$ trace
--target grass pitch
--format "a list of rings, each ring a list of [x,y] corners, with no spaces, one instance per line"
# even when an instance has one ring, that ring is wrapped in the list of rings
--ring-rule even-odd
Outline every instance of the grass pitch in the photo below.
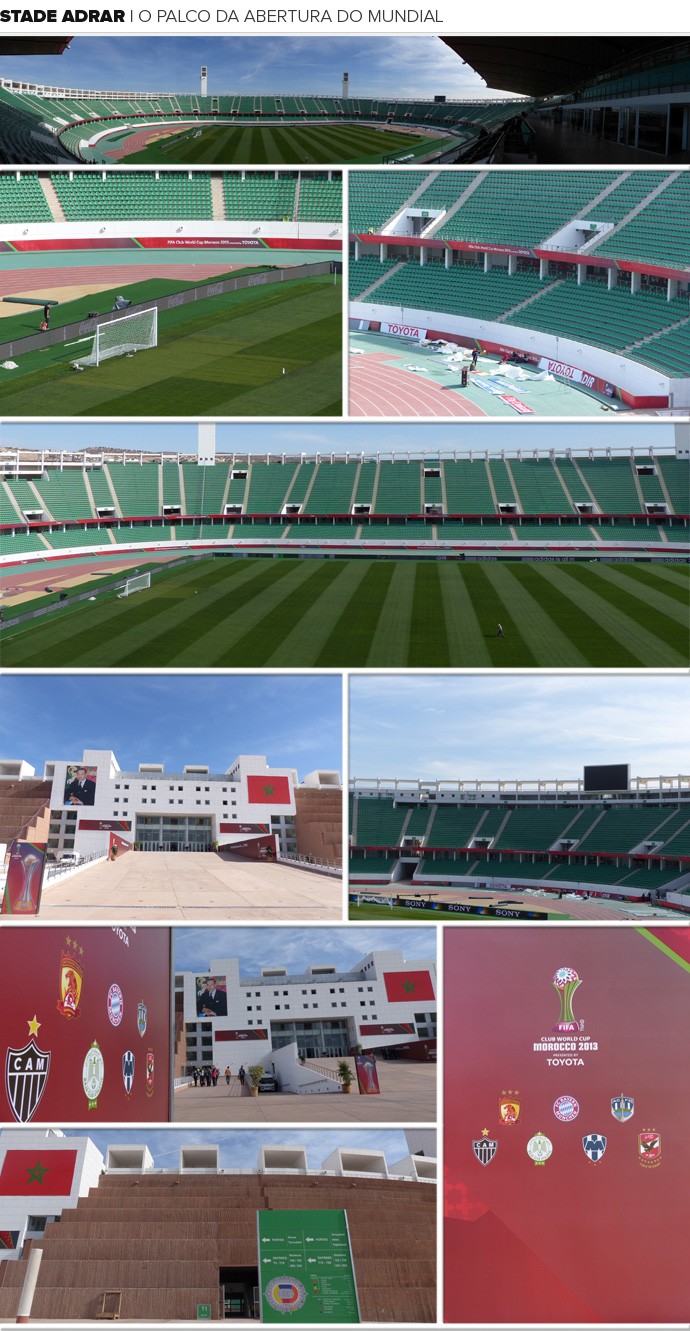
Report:
[[[690,569],[681,565],[490,562],[471,563],[353,559],[351,560],[204,558],[185,568],[156,574],[150,588],[122,601],[107,598],[58,611],[46,622],[38,621],[2,631],[0,659],[3,666],[180,667],[242,666],[295,667],[687,667],[690,663]],[[499,621],[506,636],[496,636]]]
[[[129,357],[121,356],[77,373],[70,362],[89,351],[89,343],[50,346],[18,357],[18,368],[0,382],[0,410],[6,415],[125,416],[307,415],[326,416],[341,414],[342,283],[326,275],[234,292],[159,312],[158,347]]]
[[[446,147],[453,141],[450,137],[436,138],[411,132],[387,131],[366,125],[309,123],[265,126],[226,124],[196,129],[158,141],[126,158],[128,164],[220,163],[250,165],[344,163],[379,163],[393,156],[422,156]]]

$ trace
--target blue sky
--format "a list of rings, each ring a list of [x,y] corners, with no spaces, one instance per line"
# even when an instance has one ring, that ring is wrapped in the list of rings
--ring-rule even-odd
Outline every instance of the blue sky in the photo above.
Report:
[[[217,452],[296,453],[363,451],[367,453],[442,450],[545,448],[629,447],[674,446],[674,425],[665,421],[638,422],[610,421],[605,424],[529,422],[518,421],[507,424],[418,424],[325,423],[321,424],[221,424],[217,425]],[[165,423],[157,424],[90,423],[77,421],[68,423],[52,423],[48,439],[44,422],[0,422],[0,447],[19,448],[85,450],[111,447],[157,451],[196,451],[197,426],[193,424]]]
[[[580,777],[585,763],[630,762],[632,776],[685,775],[690,771],[690,676],[596,674],[552,675],[541,672],[530,674],[352,676],[350,683],[350,774],[354,777],[393,777],[418,779]]]
[[[147,1145],[158,1168],[177,1168],[179,1161],[180,1147],[186,1145],[220,1145],[220,1167],[253,1169],[257,1165],[260,1146],[278,1144],[306,1148],[309,1168],[318,1168],[328,1154],[339,1146],[351,1148],[383,1151],[389,1165],[405,1157],[409,1152],[403,1130],[393,1129],[345,1130],[341,1128],[288,1130],[281,1127],[265,1130],[243,1129],[154,1129],[144,1126],[133,1129],[113,1129],[69,1130],[66,1135],[73,1137],[89,1136],[105,1157],[108,1145],[121,1146],[129,1144]]]
[[[301,777],[316,768],[341,770],[341,682],[338,676],[296,675],[90,675],[75,678],[65,675],[5,675],[0,678],[0,752],[4,758],[25,758],[42,774],[44,761],[81,756],[82,748],[112,748],[122,770],[135,770],[140,762],[163,762],[168,771],[180,770],[185,763],[207,763],[213,773],[222,773],[239,754],[264,754],[274,767],[296,767]]]
[[[351,96],[385,94],[397,97],[431,98],[444,94],[448,99],[481,98],[488,94],[483,80],[434,35],[369,37],[343,36],[289,36],[226,37],[212,34],[201,36],[76,36],[62,57],[1,58],[0,75],[31,81],[104,90],[199,92],[200,65],[209,67],[209,92],[308,93],[340,95],[343,71],[349,71]]]
[[[274,964],[285,965],[290,973],[301,974],[312,964],[333,964],[345,971],[371,951],[398,949],[406,959],[433,959],[436,954],[436,930],[431,927],[403,926],[316,927],[293,929],[266,927],[208,927],[174,928],[174,963],[176,971],[184,970],[204,974],[211,959],[239,957],[241,976],[257,975],[261,967]]]

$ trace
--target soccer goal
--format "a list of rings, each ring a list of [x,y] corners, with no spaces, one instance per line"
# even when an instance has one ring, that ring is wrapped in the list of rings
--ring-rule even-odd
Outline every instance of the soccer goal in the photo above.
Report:
[[[148,309],[127,315],[97,327],[91,351],[87,356],[80,358],[73,363],[78,367],[97,366],[103,361],[113,357],[153,348],[157,346],[157,307]]]
[[[151,583],[151,573],[145,573],[126,580],[118,594],[119,598],[126,597],[136,592],[150,587]]]

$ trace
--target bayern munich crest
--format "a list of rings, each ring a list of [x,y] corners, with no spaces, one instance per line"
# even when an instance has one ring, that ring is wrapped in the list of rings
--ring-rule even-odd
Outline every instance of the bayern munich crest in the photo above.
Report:
[[[115,983],[110,986],[107,997],[107,1010],[110,1023],[115,1027],[119,1026],[122,1020],[123,1014],[123,996],[122,991],[119,985]]]
[[[32,1037],[27,1044],[20,1049],[8,1048],[6,1057],[5,1080],[7,1098],[13,1115],[17,1122],[26,1123],[30,1121],[37,1109],[45,1090],[49,1073],[51,1058],[50,1052],[41,1051],[31,1033]]]
[[[553,1108],[554,1114],[559,1121],[566,1123],[574,1121],[577,1117],[579,1113],[579,1103],[573,1096],[559,1096],[554,1103]]]
[[[307,1292],[300,1280],[288,1275],[271,1278],[265,1288],[265,1298],[267,1303],[272,1310],[282,1313],[289,1313],[298,1311],[304,1306],[307,1296]]]
[[[553,1150],[553,1145],[550,1139],[541,1133],[537,1133],[528,1141],[526,1149],[528,1154],[535,1164],[539,1166],[544,1166],[552,1154]]]

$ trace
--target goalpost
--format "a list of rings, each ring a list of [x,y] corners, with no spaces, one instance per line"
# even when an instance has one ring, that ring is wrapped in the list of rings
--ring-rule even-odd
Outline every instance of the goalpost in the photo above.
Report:
[[[158,307],[152,307],[97,326],[91,351],[88,355],[74,361],[74,365],[80,368],[88,366],[98,366],[102,361],[117,356],[157,347]]]
[[[128,596],[138,591],[149,588],[151,584],[151,574],[149,572],[126,580],[118,594],[118,599]]]

